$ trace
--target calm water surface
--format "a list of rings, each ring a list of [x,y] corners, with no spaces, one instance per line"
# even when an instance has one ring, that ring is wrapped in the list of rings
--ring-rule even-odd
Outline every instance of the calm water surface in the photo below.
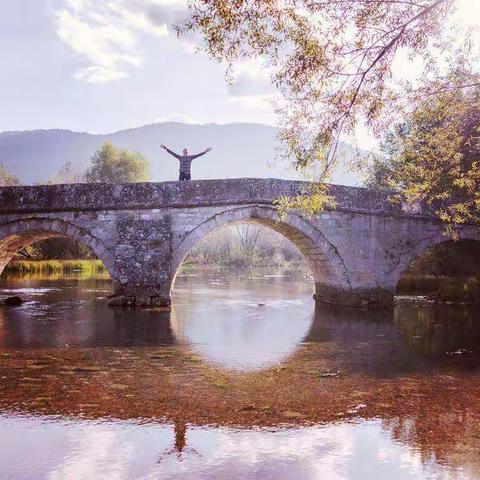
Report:
[[[176,278],[173,312],[111,310],[105,305],[112,288],[106,279],[1,278],[0,297],[19,295],[27,301],[21,307],[0,309],[0,478],[25,479],[214,479],[425,479],[480,479],[480,318],[478,310],[461,306],[421,307],[406,303],[391,312],[370,312],[314,304],[311,281],[277,272],[209,270],[202,272],[192,270]]]

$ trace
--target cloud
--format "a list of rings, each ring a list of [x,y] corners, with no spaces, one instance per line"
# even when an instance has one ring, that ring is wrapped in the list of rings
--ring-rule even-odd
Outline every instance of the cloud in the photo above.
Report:
[[[160,117],[156,119],[155,118],[155,123],[161,123],[174,122],[190,124],[199,124],[196,121],[187,115],[181,114],[174,114],[172,115],[168,115]]]
[[[237,64],[233,73],[233,83],[228,88],[228,92],[231,97],[260,97],[267,98],[273,96],[276,92],[271,82],[271,77],[272,71],[265,66],[264,62],[260,57],[255,59],[244,61]]]
[[[109,67],[99,66],[90,66],[92,67],[87,67],[81,70],[75,74],[74,78],[78,80],[83,80],[89,83],[107,83],[121,80],[127,77],[127,73],[121,70]]]
[[[122,80],[130,74],[131,70],[138,67],[143,63],[142,48],[142,35],[158,38],[166,37],[172,33],[172,24],[184,20],[187,14],[186,5],[182,0],[64,0],[64,6],[55,13],[57,34],[70,48],[82,58],[85,66],[74,75],[76,79],[94,83],[105,83]]]
[[[184,5],[178,3],[162,4],[152,4],[150,1],[150,5],[146,5],[146,9],[145,12],[148,19],[155,25],[165,25],[171,28],[171,25],[176,24],[180,24],[186,20],[186,10]],[[147,1],[143,3],[148,3],[148,0]]]
[[[261,96],[272,95],[276,92],[272,85],[269,77],[260,72],[243,72],[236,76],[234,83],[228,86],[229,95],[236,97],[253,96]]]

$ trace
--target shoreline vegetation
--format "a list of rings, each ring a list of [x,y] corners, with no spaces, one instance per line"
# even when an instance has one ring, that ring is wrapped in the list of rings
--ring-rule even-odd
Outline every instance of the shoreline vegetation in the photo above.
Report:
[[[102,261],[97,259],[58,260],[48,259],[50,260],[13,260],[5,267],[4,272],[8,274],[30,275],[52,275],[61,274],[68,275],[91,276],[101,274],[109,275]]]
[[[440,275],[419,274],[404,274],[397,287],[396,295],[400,297],[420,297],[428,302],[441,303],[451,303],[480,304],[480,277],[460,277]],[[7,275],[51,277],[73,276],[77,278],[83,278],[100,277],[108,279],[109,275],[103,263],[98,259],[80,259],[76,260],[13,260],[6,266],[4,271]],[[181,268],[185,274],[200,268],[207,270],[224,269],[269,269],[282,270],[285,274],[297,277],[307,278],[312,276],[307,264],[297,259],[287,260],[278,258],[275,263],[273,258],[259,257],[257,262],[252,264],[239,262],[239,258],[228,259],[226,256],[223,261],[207,262],[205,258],[194,257],[187,258]]]
[[[236,268],[240,269],[257,268],[279,268],[288,270],[291,269],[297,269],[310,274],[310,269],[307,263],[301,260],[293,259],[288,260],[280,256],[276,257],[271,257],[259,255],[258,257],[250,258],[246,261],[240,257],[232,258],[218,258],[212,261],[208,259],[201,258],[187,258],[183,263],[182,268],[187,267],[207,267]]]
[[[480,277],[455,277],[442,275],[412,274],[407,274],[402,276],[397,286],[396,295],[401,296],[423,297],[428,301],[440,303],[480,304]]]

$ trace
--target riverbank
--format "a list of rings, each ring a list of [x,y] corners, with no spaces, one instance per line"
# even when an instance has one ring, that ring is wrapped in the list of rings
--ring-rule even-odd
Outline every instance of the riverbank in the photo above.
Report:
[[[210,267],[215,266],[229,268],[252,268],[256,267],[265,268],[282,268],[287,269],[300,268],[309,269],[307,262],[300,258],[295,257],[288,259],[284,256],[280,254],[275,254],[269,255],[265,253],[254,251],[250,255],[242,254],[237,254],[219,255],[213,256],[211,255],[207,258],[201,255],[190,254],[186,259],[184,263],[186,265],[198,267]]]
[[[420,296],[425,296],[430,300],[435,302],[444,303],[450,302],[455,303],[461,303],[476,304],[480,303],[480,278],[472,277],[455,277],[424,275],[404,275],[399,282],[397,289],[397,295]]]
[[[245,265],[239,266],[235,265],[213,264],[201,264],[187,261],[180,267],[179,275],[187,275],[201,271],[215,275],[219,272],[239,272],[245,275],[276,276],[302,278],[307,278],[313,280],[313,276],[311,270],[306,264],[273,265]]]
[[[109,274],[101,260],[95,259],[87,260],[13,260],[6,266],[4,271],[8,274],[29,275],[56,275],[56,274],[88,276],[100,274]]]

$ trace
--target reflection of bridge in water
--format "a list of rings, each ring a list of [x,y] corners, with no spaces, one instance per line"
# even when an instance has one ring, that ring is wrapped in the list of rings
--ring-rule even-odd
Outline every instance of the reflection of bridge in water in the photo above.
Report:
[[[105,265],[111,276],[116,296],[112,301],[112,305],[149,306],[169,306],[171,301],[170,291],[179,267],[192,247],[209,233],[222,226],[242,222],[254,222],[278,231],[294,243],[307,259],[313,274],[317,299],[347,305],[390,305],[399,279],[411,260],[430,247],[444,242],[444,226],[422,208],[412,209],[407,206],[390,202],[389,193],[351,187],[331,186],[330,191],[337,201],[337,208],[308,218],[296,212],[280,218],[274,204],[279,197],[301,194],[310,185],[303,182],[268,179],[230,179],[184,182],[114,185],[67,185],[0,188],[0,271],[16,252],[37,241],[58,236],[71,238],[89,246]],[[459,238],[480,240],[480,228],[465,225],[458,232]]]
[[[122,348],[137,347],[183,347],[221,368],[231,368],[233,359],[243,355],[251,355],[246,361],[233,362],[234,366],[247,369],[267,368],[280,362],[288,364],[290,358],[302,345],[313,343],[333,345],[331,349],[347,359],[349,350],[364,349],[363,354],[369,364],[361,366],[372,374],[405,369],[427,368],[432,363],[464,355],[472,365],[480,364],[480,325],[476,320],[480,310],[458,306],[436,306],[420,309],[414,306],[399,306],[394,311],[382,310],[372,311],[318,303],[314,309],[304,311],[305,319],[300,316],[290,318],[287,331],[279,344],[273,337],[268,344],[255,344],[255,330],[263,331],[265,319],[259,318],[249,324],[250,336],[245,337],[242,332],[226,328],[226,323],[209,334],[207,321],[192,329],[191,322],[197,320],[200,312],[192,308],[187,312],[162,312],[115,309],[94,306],[86,310],[87,317],[75,317],[79,312],[72,311],[70,316],[46,323],[26,309],[0,309],[0,348],[16,349],[41,348],[63,348],[66,344],[73,349],[104,347]],[[273,309],[266,325],[278,323]],[[259,357],[254,354],[260,348],[268,351]],[[238,320],[238,311],[232,310],[232,320]],[[223,316],[228,315],[228,311],[222,311]]]

